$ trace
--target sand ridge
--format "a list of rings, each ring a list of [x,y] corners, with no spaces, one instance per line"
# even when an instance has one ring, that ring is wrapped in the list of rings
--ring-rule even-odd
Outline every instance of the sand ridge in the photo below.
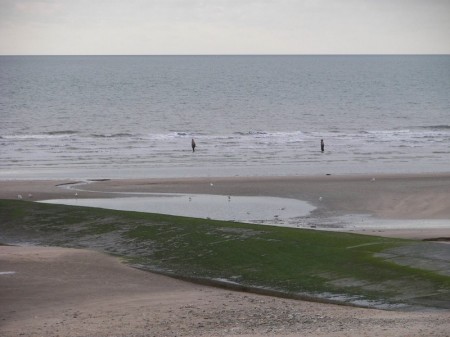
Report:
[[[163,179],[147,179],[91,180],[85,185],[77,186],[77,189],[88,190],[84,192],[71,190],[70,185],[81,181],[33,180],[29,181],[13,180],[0,180],[0,198],[15,199],[20,194],[24,199],[37,200],[60,198],[73,198],[77,192],[77,198],[115,197],[111,192],[186,193],[250,196],[267,196],[293,198],[310,202],[330,212],[360,213],[364,212],[391,219],[450,219],[450,174],[432,174],[428,175],[374,175],[342,176],[244,177],[222,177]]]
[[[0,265],[2,270],[16,271],[12,274],[0,276],[0,297],[2,301],[0,308],[0,334],[5,337],[20,336],[228,336],[434,336],[448,336],[450,325],[447,312],[391,312],[372,309],[365,309],[276,298],[237,292],[197,285],[134,269],[121,264],[117,259],[92,251],[43,247],[24,247],[0,246]]]
[[[266,196],[299,199],[308,202],[317,208],[313,215],[319,219],[348,214],[369,214],[381,219],[412,220],[449,220],[449,225],[444,227],[408,228],[387,230],[383,229],[363,230],[359,233],[416,239],[450,238],[450,174],[423,174],[421,175],[378,175],[266,177],[213,177],[203,178],[98,180],[86,181],[59,181],[55,180],[39,181],[0,180],[0,198],[16,199],[19,194],[26,200],[35,200],[69,198],[111,198],[119,195],[124,196],[127,192],[148,193],[177,193],[252,196]]]

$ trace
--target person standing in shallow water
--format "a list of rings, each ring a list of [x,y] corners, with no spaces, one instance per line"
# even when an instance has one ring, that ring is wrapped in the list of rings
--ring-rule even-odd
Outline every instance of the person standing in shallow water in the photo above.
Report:
[[[324,152],[324,146],[325,148],[324,142],[323,138],[322,140],[321,138],[321,152]]]
[[[193,138],[191,142],[192,150],[194,153],[195,151],[196,144]]]

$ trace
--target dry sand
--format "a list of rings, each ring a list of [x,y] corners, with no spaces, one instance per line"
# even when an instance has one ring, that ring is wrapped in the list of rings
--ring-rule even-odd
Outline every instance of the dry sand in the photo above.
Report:
[[[71,249],[3,246],[0,250],[0,335],[5,337],[26,336],[192,336],[385,336],[448,336],[450,332],[449,312],[419,312],[407,313],[382,311],[267,297],[196,285],[127,267],[114,258],[95,252]]]
[[[393,312],[356,308],[267,297],[195,285],[127,267],[111,257],[90,251],[53,248],[19,247],[0,246],[0,336],[450,336],[450,312]],[[78,197],[112,197],[106,192],[159,192],[290,197],[308,201],[318,206],[317,214],[327,216],[331,214],[368,213],[386,218],[407,219],[450,219],[450,175],[425,175],[421,176],[376,176],[375,181],[369,176],[337,177],[223,178],[162,180],[115,180],[90,183],[84,188],[103,192],[78,192]],[[24,199],[37,200],[53,198],[73,198],[75,191],[55,186],[69,181],[0,181],[0,198],[16,198],[19,193]],[[408,229],[375,234],[405,237],[450,237],[450,228],[418,230]]]

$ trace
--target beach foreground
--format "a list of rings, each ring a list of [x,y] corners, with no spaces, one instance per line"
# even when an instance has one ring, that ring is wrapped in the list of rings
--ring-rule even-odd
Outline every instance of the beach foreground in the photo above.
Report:
[[[92,251],[57,248],[0,246],[0,289],[2,301],[0,308],[0,333],[6,336],[207,336],[447,336],[450,329],[448,311],[394,312],[283,299],[231,291],[193,284],[137,270],[121,264],[117,259]],[[92,182],[76,192],[78,197],[114,197],[110,192],[125,192],[192,193],[232,195],[262,195],[295,198],[307,201],[315,205],[317,218],[338,214],[369,213],[386,219],[450,219],[450,175],[434,176],[405,176],[362,177],[224,178],[161,180],[113,180]],[[25,199],[40,200],[54,198],[73,198],[74,190],[61,187],[74,181],[0,181],[0,198],[16,199],[19,194]],[[419,239],[450,238],[450,228],[418,228],[371,230],[364,233]]]
[[[283,299],[237,292],[197,285],[134,269],[122,264],[116,259],[96,252],[81,250],[43,247],[21,247],[1,246],[0,251],[0,263],[1,267],[0,290],[2,301],[0,308],[1,325],[0,332],[2,336],[173,336],[364,336],[448,336],[450,325],[447,312],[394,312]]]

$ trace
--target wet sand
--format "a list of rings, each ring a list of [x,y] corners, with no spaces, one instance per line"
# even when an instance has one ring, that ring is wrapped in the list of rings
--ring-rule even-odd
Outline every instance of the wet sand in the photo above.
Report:
[[[383,220],[406,220],[423,220],[424,228],[384,228],[359,231],[365,234],[419,239],[450,238],[450,174],[434,175],[324,176],[298,177],[247,177],[213,178],[158,179],[89,181],[89,184],[76,186],[77,190],[69,189],[75,181],[0,181],[0,198],[16,198],[20,194],[24,199],[35,200],[74,198],[75,194],[77,198],[107,198],[121,196],[126,196],[126,192],[149,193],[171,193],[206,194],[240,196],[264,196],[290,198],[306,201],[316,207],[313,216],[319,220],[332,217],[355,214],[363,214],[372,215]],[[427,220],[448,220],[448,226],[433,227],[427,224]]]
[[[384,218],[399,219],[450,219],[450,174],[446,175],[420,175],[398,176],[387,175],[379,176],[322,176],[300,177],[268,177],[234,178],[182,179],[164,180],[160,179],[150,180],[115,180],[96,182],[88,186],[91,190],[121,192],[132,191],[139,192],[194,193],[228,195],[267,196],[292,198],[308,201],[332,212],[359,213],[371,213]],[[322,203],[318,202],[322,196]]]
[[[449,336],[450,327],[449,312],[391,312],[275,298],[236,292],[196,285],[133,269],[122,264],[114,258],[90,251],[49,248],[0,246],[0,335],[7,336],[255,336]],[[415,238],[450,237],[450,175],[395,176],[242,178],[190,179],[115,180],[92,182],[79,188],[97,192],[77,191],[56,186],[70,181],[0,181],[0,198],[16,198],[19,193],[23,199],[36,200],[59,198],[73,198],[75,192],[79,198],[114,197],[110,192],[142,192],[193,193],[227,195],[288,197],[307,201],[316,206],[315,216],[320,217],[357,213],[369,213],[385,219],[449,219],[449,228],[404,229],[379,231],[370,234]]]

